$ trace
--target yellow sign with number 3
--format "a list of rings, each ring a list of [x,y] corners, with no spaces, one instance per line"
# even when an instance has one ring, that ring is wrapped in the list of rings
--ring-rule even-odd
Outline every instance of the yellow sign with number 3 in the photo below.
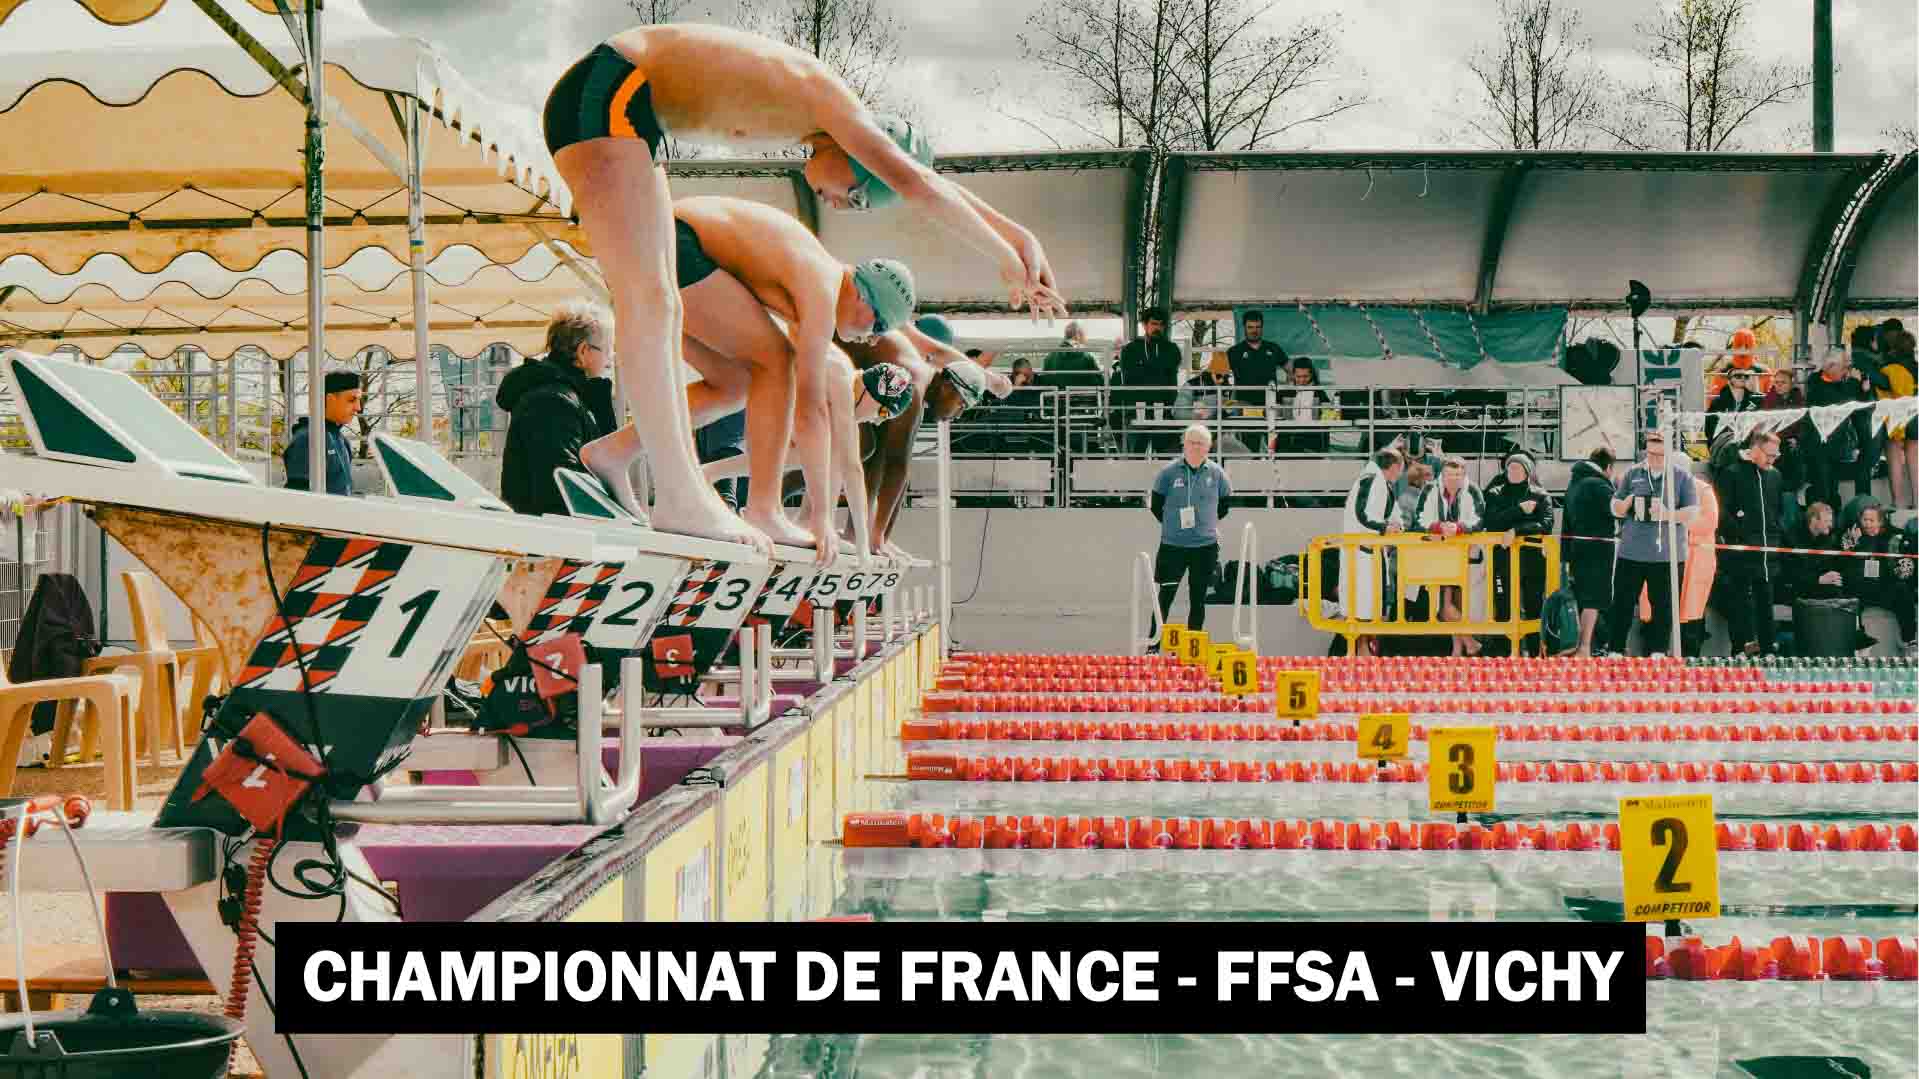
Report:
[[[1189,630],[1183,636],[1183,649],[1180,655],[1182,660],[1187,663],[1204,667],[1210,663],[1212,655],[1209,637],[1205,631]]]
[[[1495,806],[1495,729],[1488,727],[1431,728],[1427,735],[1429,754],[1429,811],[1436,813],[1461,812],[1492,812]]]
[[[1410,729],[1410,714],[1369,714],[1360,716],[1357,734],[1358,758],[1384,761],[1404,759],[1407,755]]]
[[[1258,686],[1257,656],[1249,650],[1236,650],[1223,661],[1221,673],[1222,691],[1231,696],[1242,696],[1255,692]]]
[[[1619,799],[1619,820],[1626,921],[1718,918],[1720,913],[1717,871],[1717,839],[1711,794]]]
[[[1275,680],[1276,717],[1283,719],[1316,719],[1318,715],[1318,698],[1321,674],[1315,670],[1284,670],[1277,672]]]

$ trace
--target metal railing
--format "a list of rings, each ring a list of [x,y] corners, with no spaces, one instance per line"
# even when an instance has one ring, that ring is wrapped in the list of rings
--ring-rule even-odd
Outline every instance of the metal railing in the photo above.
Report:
[[[1537,550],[1543,560],[1544,583],[1537,593],[1541,603],[1558,588],[1560,570],[1559,541],[1555,535],[1520,536],[1508,545],[1501,533],[1478,533],[1446,538],[1423,533],[1351,533],[1314,537],[1300,561],[1302,610],[1313,629],[1345,635],[1349,651],[1360,636],[1410,635],[1509,636],[1516,656],[1525,637],[1540,633],[1540,618],[1526,618],[1524,598],[1531,590],[1521,551]],[[1497,617],[1494,574],[1480,571],[1506,558],[1507,617]],[[1445,620],[1441,589],[1457,589],[1459,619]],[[1423,617],[1409,617],[1408,600],[1415,589],[1426,590]],[[1322,570],[1329,553],[1337,554],[1337,580],[1328,582]],[[1328,614],[1323,605],[1328,599],[1338,603],[1338,615]]]

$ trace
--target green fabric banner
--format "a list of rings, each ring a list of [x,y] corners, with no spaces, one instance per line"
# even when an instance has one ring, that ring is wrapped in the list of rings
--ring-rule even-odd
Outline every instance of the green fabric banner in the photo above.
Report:
[[[1318,304],[1237,308],[1234,315],[1237,329],[1243,339],[1245,315],[1260,310],[1265,318],[1264,336],[1293,356],[1347,360],[1379,359],[1389,356],[1419,356],[1467,370],[1487,359],[1504,364],[1560,364],[1567,311],[1559,307],[1476,315],[1463,310]]]

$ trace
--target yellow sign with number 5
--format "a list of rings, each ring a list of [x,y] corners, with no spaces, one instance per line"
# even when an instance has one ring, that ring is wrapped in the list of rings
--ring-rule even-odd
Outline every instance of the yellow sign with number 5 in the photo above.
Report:
[[[1407,714],[1369,714],[1360,716],[1357,733],[1358,758],[1384,761],[1403,759],[1407,756],[1411,717]]]
[[[1224,660],[1221,673],[1222,688],[1224,693],[1234,696],[1242,696],[1255,692],[1258,686],[1257,656],[1253,652],[1245,650],[1236,650]]]
[[[1169,622],[1162,625],[1161,642],[1161,649],[1165,654],[1178,658],[1184,656],[1183,647],[1184,639],[1187,629],[1184,625]]]
[[[1720,916],[1715,818],[1711,794],[1619,799],[1619,824],[1626,921],[1716,918]]]
[[[1183,636],[1183,649],[1180,656],[1186,663],[1204,667],[1210,664],[1212,655],[1209,636],[1205,631],[1189,630]]]
[[[1283,719],[1316,719],[1318,715],[1318,698],[1320,683],[1320,673],[1316,670],[1284,670],[1277,673],[1275,681],[1276,717]]]
[[[1427,735],[1430,762],[1429,775],[1429,811],[1436,813],[1459,812],[1492,812],[1495,806],[1495,730],[1489,727],[1431,728]]]

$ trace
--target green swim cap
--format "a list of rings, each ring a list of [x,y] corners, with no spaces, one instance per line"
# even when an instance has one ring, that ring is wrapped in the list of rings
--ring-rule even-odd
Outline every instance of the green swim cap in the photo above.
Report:
[[[921,334],[951,348],[956,342],[956,332],[948,320],[936,314],[928,314],[917,319],[913,325]]]
[[[876,116],[877,124],[899,148],[924,165],[931,167],[934,159],[934,149],[913,124],[897,116]],[[855,202],[862,202],[865,209],[877,209],[891,206],[899,201],[899,195],[849,153],[848,157],[855,179],[853,189]]]
[[[875,312],[876,318],[873,333],[877,335],[905,325],[912,317],[916,302],[915,288],[911,272],[904,264],[892,259],[868,259],[854,268],[854,283],[861,297]]]

